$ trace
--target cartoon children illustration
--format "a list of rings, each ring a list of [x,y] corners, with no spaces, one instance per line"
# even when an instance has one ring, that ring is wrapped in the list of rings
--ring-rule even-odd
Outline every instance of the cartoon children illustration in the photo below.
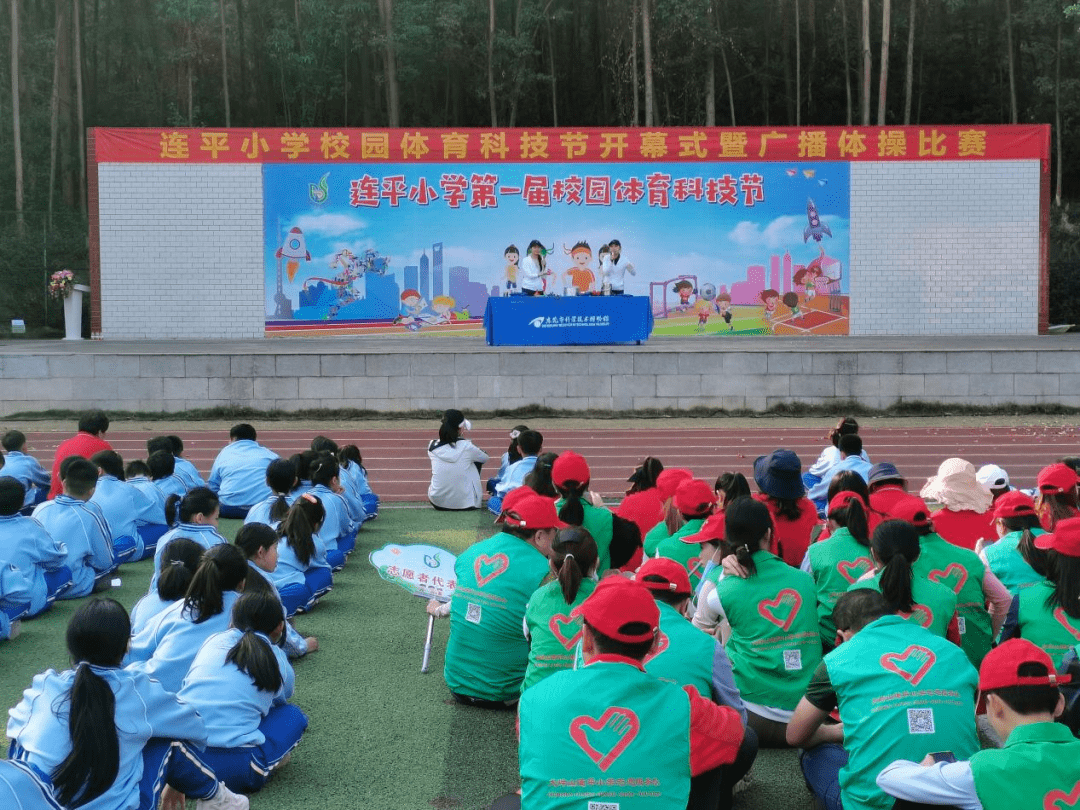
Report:
[[[791,320],[801,319],[802,314],[799,305],[799,297],[797,293],[793,292],[786,292],[782,298],[782,303],[791,309]]]
[[[699,294],[693,306],[693,310],[698,314],[698,323],[697,332],[704,332],[709,318],[714,311],[719,313],[719,308],[715,302],[716,294],[715,286],[710,283],[704,283],[701,287]]]
[[[793,278],[793,283],[798,286],[804,286],[805,300],[807,304],[815,298],[816,294],[816,281],[824,275],[822,268],[822,262],[825,256],[825,252],[824,248],[819,246],[820,255],[808,265],[796,272]]]
[[[720,293],[716,299],[717,308],[720,315],[728,326],[728,331],[733,331],[732,319],[734,314],[731,311],[731,296],[727,293]]]
[[[779,292],[772,288],[761,291],[760,296],[763,303],[763,317],[767,324],[773,325],[773,321],[777,314],[776,310],[779,300]]]
[[[588,294],[594,291],[596,277],[588,265],[592,259],[592,249],[586,241],[578,241],[572,248],[568,249],[564,246],[564,252],[572,257],[574,264],[564,272],[564,276],[567,280],[569,285],[577,288],[579,294]]]
[[[680,299],[680,304],[675,308],[679,311],[688,311],[691,307],[690,302],[690,298],[694,290],[694,285],[689,279],[682,279],[675,283],[672,289],[673,292],[679,295]]]
[[[518,266],[520,254],[515,245],[511,244],[504,250],[504,258],[506,261],[506,265],[504,269],[505,287],[504,295],[507,296],[518,292]]]
[[[455,299],[449,296],[436,296],[431,303],[431,308],[436,314],[430,321],[435,324],[442,323],[449,323],[452,319],[452,311],[456,303]]]
[[[409,331],[418,331],[421,326],[421,314],[427,306],[426,302],[416,289],[405,289],[400,296],[402,308],[402,314],[395,319],[395,324],[403,324]]]

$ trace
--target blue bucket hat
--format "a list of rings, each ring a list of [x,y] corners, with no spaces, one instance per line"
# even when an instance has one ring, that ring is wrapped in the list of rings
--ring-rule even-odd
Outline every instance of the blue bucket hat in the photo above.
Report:
[[[805,490],[801,477],[801,461],[795,452],[783,449],[778,449],[769,455],[758,457],[754,463],[754,479],[761,492],[772,497],[785,500],[796,500],[804,496]]]
[[[895,465],[889,462],[880,462],[872,466],[868,478],[868,484],[873,484],[881,481],[890,480],[906,481],[906,479],[900,474]]]

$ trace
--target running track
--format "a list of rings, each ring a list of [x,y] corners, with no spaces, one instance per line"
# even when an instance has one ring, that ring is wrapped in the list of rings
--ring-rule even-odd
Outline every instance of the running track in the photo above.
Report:
[[[805,468],[812,464],[827,440],[825,429],[766,426],[746,429],[695,427],[604,429],[544,429],[541,420],[532,420],[545,437],[545,450],[560,452],[573,449],[588,459],[592,472],[592,488],[610,501],[619,499],[626,488],[626,479],[643,458],[652,454],[669,467],[686,467],[711,483],[721,471],[741,471],[752,481],[753,459],[781,446],[797,451]],[[1076,427],[876,428],[864,425],[861,434],[872,461],[892,461],[909,480],[909,489],[917,491],[945,457],[960,456],[977,466],[993,462],[1007,469],[1015,486],[1034,487],[1037,470],[1061,457],[1080,454],[1080,442]],[[353,443],[360,447],[371,485],[384,502],[424,502],[431,471],[425,447],[434,434],[410,430],[353,430],[328,432],[339,445]],[[181,430],[186,456],[207,476],[217,452],[227,441],[227,430]],[[318,430],[261,429],[258,441],[285,457],[305,449]],[[137,431],[118,429],[109,431],[105,437],[126,460],[145,457],[145,440],[170,428],[163,427]],[[483,470],[486,477],[495,473],[508,441],[507,429],[475,429],[469,437],[493,457]],[[29,450],[49,469],[56,446],[71,434],[27,431]]]

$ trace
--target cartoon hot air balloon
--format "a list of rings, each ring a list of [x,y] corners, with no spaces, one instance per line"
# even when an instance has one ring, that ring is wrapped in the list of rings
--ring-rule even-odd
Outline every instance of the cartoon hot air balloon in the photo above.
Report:
[[[286,266],[289,281],[292,282],[299,267],[299,260],[303,259],[307,261],[311,261],[311,255],[306,249],[304,237],[300,228],[294,226],[287,235],[283,244],[275,254],[278,259],[284,258],[288,260]]]

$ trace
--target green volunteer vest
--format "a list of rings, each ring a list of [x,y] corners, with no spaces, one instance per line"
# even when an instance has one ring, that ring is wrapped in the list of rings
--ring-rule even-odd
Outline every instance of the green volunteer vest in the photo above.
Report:
[[[523,808],[530,810],[586,810],[592,801],[625,810],[684,810],[690,795],[690,698],[681,688],[661,680],[625,662],[595,662],[579,670],[559,672],[523,693],[519,709],[519,755]]]
[[[692,592],[696,592],[705,563],[700,558],[702,545],[697,543],[684,543],[681,538],[695,533],[704,525],[704,518],[697,518],[689,521],[673,534],[658,543],[655,556],[675,560],[686,568],[689,575]]]
[[[526,689],[555,672],[573,667],[576,649],[582,632],[582,617],[571,617],[571,613],[596,587],[596,581],[586,577],[581,583],[574,602],[566,604],[559,581],[552,581],[536,590],[530,598],[525,611],[525,620],[530,636],[528,664],[522,689]]]
[[[610,549],[613,532],[613,515],[611,511],[605,508],[597,507],[583,500],[582,504],[584,515],[583,526],[595,540],[598,550],[597,576],[611,567],[610,558]],[[555,505],[558,512],[565,503],[565,499],[559,499]]]
[[[709,698],[712,694],[712,669],[716,638],[695,627],[673,607],[661,602],[657,602],[660,612],[658,651],[644,660],[646,672],[663,680],[672,682],[680,686],[692,685],[703,697]]]
[[[950,751],[961,761],[979,750],[974,717],[977,673],[958,646],[895,615],[875,620],[823,658],[837,698],[850,761],[839,771],[844,810],[890,810],[895,800],[878,789],[874,778],[887,765],[899,758],[918,762],[929,752]]]
[[[818,621],[822,642],[831,648],[836,638],[836,628],[832,618],[832,612],[837,600],[862,576],[874,568],[870,549],[857,541],[846,527],[838,527],[826,540],[811,544],[808,550],[811,572],[815,582],[818,606]]]
[[[1018,544],[1024,531],[1016,531],[1005,535],[994,544],[986,547],[984,553],[990,569],[1015,597],[1020,591],[1044,580],[1024,559],[1018,550]],[[1045,534],[1044,529],[1036,528],[1031,531],[1034,536]]]
[[[912,582],[912,591],[915,604],[910,614],[900,614],[902,618],[925,627],[943,638],[947,635],[948,626],[956,612],[957,599],[951,588],[915,575]],[[849,590],[860,588],[871,588],[880,592],[880,571],[872,577],[854,584]]]
[[[1075,806],[1080,795],[1080,741],[1073,737],[1066,726],[1052,722],[1018,726],[1011,733],[1003,748],[980,751],[972,756],[970,763],[976,791],[984,810],[1043,810],[1047,808],[1067,808]]]
[[[949,587],[957,597],[957,611],[960,630],[961,645],[973,665],[978,668],[992,645],[992,629],[990,616],[986,608],[982,586],[986,566],[975,552],[953,545],[936,533],[931,533],[920,537],[921,552],[913,567],[916,578],[924,578]]]
[[[818,625],[814,582],[809,574],[793,568],[771,553],[760,550],[752,554],[758,574],[746,579],[734,576],[726,576],[717,583],[717,594],[732,631],[725,648],[730,659],[735,680],[744,700],[773,708],[794,710],[822,656],[821,643]]]
[[[473,545],[459,556],[455,568],[456,586],[451,603],[451,627],[445,655],[444,678],[449,688],[456,693],[492,701],[515,700],[518,696],[528,663],[529,647],[522,630],[526,603],[549,571],[548,561],[540,552],[521,539],[505,533],[501,533]]]
[[[1030,641],[1044,650],[1053,660],[1055,668],[1059,666],[1067,653],[1080,641],[1080,620],[1070,616],[1060,607],[1050,608],[1046,603],[1047,598],[1053,593],[1054,587],[1050,582],[1044,580],[1019,593],[1018,620],[1021,637]]]
[[[666,521],[662,520],[648,531],[643,539],[643,552],[646,557],[654,557],[658,546],[660,542],[670,536],[669,532],[667,528]]]

